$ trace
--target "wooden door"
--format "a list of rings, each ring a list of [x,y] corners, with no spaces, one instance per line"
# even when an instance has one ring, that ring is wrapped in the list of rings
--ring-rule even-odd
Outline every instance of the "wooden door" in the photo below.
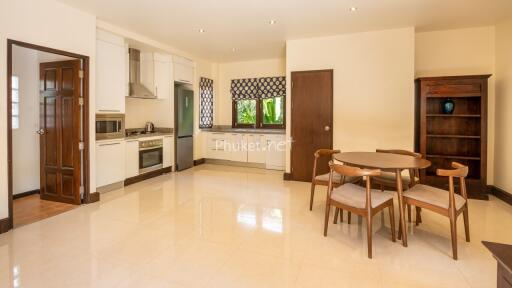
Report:
[[[65,61],[45,63],[40,63],[40,131],[40,168],[40,193],[41,199],[76,204],[80,204],[80,187],[81,167],[79,143],[80,139],[80,107],[79,102],[81,83],[79,75],[80,67],[80,59],[71,61]]]
[[[311,181],[314,158],[313,154],[318,149],[325,148],[332,149],[333,93],[333,70],[324,70],[320,71],[313,71],[291,72],[292,83],[291,100],[292,100],[291,127],[292,146],[291,153],[291,172],[292,180],[301,181]],[[318,164],[318,172],[323,174],[328,172],[328,160],[322,159]]]

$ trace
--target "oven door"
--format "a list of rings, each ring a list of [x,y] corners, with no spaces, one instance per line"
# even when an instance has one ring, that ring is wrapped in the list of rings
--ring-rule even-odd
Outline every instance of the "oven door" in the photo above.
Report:
[[[156,170],[163,168],[163,147],[157,147],[155,148],[151,148],[143,149],[139,150],[139,172],[140,174]]]

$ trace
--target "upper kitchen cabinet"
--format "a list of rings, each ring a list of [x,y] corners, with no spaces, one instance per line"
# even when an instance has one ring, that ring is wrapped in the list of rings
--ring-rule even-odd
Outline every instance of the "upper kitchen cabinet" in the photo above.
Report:
[[[185,58],[177,56],[173,56],[174,72],[174,81],[182,83],[193,84],[194,80],[194,74],[195,66],[194,62]]]
[[[125,113],[125,95],[126,91],[125,66],[125,57],[126,53],[124,39],[121,37],[102,30],[97,30],[96,53],[96,113]]]
[[[173,86],[172,63],[172,59],[170,55],[167,55],[155,53],[153,56],[154,58],[154,79],[155,95],[157,99],[168,99],[173,93],[174,84]]]

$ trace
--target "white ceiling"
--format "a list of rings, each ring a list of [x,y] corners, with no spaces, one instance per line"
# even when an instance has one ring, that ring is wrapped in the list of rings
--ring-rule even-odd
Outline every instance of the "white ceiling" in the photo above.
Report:
[[[203,58],[221,62],[279,57],[284,56],[285,40],[411,26],[416,27],[417,31],[425,31],[491,25],[508,16],[512,16],[512,0],[145,0],[58,0],[93,14],[100,19],[149,37]],[[277,21],[275,25],[268,25],[270,18]],[[350,7],[357,7],[357,12],[350,12]],[[206,29],[205,33],[198,33],[199,28]],[[238,49],[233,53],[232,48]]]

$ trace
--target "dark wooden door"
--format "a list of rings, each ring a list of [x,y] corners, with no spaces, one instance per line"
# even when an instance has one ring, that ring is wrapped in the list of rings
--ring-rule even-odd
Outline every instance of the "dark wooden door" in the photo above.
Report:
[[[65,61],[45,63],[40,63],[40,131],[40,168],[40,191],[41,199],[76,204],[80,204],[80,186],[81,168],[79,143],[80,139],[80,107],[79,102],[81,83],[79,75],[80,67],[80,59],[71,61]]]
[[[318,149],[325,148],[332,149],[333,90],[333,70],[323,70],[321,71],[310,71],[292,72],[291,76],[292,80],[291,103],[292,107],[291,120],[291,135],[292,139],[291,160],[291,175],[293,180],[300,181],[311,181],[314,158],[313,154]],[[328,160],[322,159],[318,164],[318,169],[319,173],[328,173]]]

